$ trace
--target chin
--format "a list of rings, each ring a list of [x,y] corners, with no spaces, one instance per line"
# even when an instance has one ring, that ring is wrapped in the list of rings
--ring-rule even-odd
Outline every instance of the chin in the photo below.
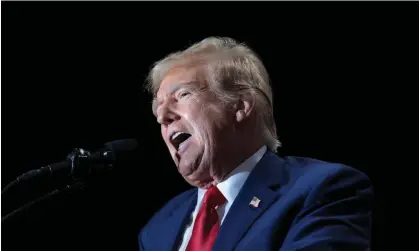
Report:
[[[186,177],[192,175],[194,171],[188,166],[186,166],[179,164],[178,167],[178,171],[182,176]]]
[[[185,156],[184,159],[180,159],[179,163],[178,164],[178,169],[181,175],[183,176],[187,176],[196,175],[201,172],[200,164],[200,158],[194,158],[191,160]]]
[[[213,180],[209,174],[207,173],[192,173],[191,175],[187,176],[183,176],[186,181],[191,185],[197,187],[204,188],[209,186],[213,181]]]
[[[201,187],[206,184],[207,184],[212,181],[208,168],[208,166],[204,165],[205,161],[203,161],[202,155],[198,155],[194,160],[187,163],[181,163],[178,168],[179,173],[186,179],[188,183],[194,186],[198,186]]]

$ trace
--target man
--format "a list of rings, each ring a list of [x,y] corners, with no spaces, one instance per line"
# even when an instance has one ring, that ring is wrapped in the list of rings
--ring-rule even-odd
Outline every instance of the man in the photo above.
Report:
[[[372,197],[371,183],[364,174],[350,167],[302,157],[281,157],[275,152],[279,145],[273,113],[273,100],[267,71],[254,52],[246,46],[228,38],[216,38],[210,37],[183,51],[175,53],[156,63],[150,73],[148,88],[154,94],[153,111],[161,128],[161,134],[180,173],[188,183],[195,187],[177,196],[156,213],[140,233],[138,238],[140,250],[185,250],[189,251],[222,250],[279,250],[283,251],[300,250],[353,250],[368,250],[370,242]]]

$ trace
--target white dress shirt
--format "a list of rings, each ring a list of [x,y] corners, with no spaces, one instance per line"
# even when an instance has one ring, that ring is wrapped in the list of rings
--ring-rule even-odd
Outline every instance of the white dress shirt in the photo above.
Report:
[[[220,221],[220,225],[222,224],[230,208],[250,173],[266,152],[267,148],[266,146],[262,146],[259,150],[246,160],[230,173],[228,177],[223,181],[218,184],[217,183],[217,187],[224,196],[226,198],[227,202],[217,207],[217,211]],[[202,202],[206,189],[198,188],[198,194],[197,203],[195,208],[191,216],[192,218],[191,222],[187,225],[183,237],[182,242],[179,249],[181,251],[185,250],[190,239],[192,235],[193,226],[195,221],[196,216],[201,206]]]

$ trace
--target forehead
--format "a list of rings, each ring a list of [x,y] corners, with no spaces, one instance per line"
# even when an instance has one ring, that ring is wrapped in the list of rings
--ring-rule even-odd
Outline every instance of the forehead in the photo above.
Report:
[[[156,97],[153,99],[152,106],[153,113],[155,114],[158,106],[167,96],[174,94],[177,90],[185,88],[192,89],[199,89],[202,87],[202,83],[200,83],[197,76],[199,70],[188,68],[178,68],[171,70],[164,76],[156,93]]]
[[[174,92],[178,89],[182,87],[186,87],[190,86],[194,83],[196,86],[198,81],[197,76],[197,72],[195,69],[177,68],[176,69],[170,70],[163,78],[161,82],[158,90],[156,94],[156,99],[161,99],[168,95],[172,94]]]

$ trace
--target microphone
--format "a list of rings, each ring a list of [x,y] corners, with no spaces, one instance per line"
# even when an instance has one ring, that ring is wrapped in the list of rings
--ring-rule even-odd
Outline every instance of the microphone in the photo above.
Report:
[[[129,153],[135,150],[137,146],[137,141],[133,139],[122,139],[120,140],[112,141],[104,144],[104,147],[93,153],[80,148],[74,148],[64,161],[48,165],[41,168],[29,171],[21,175],[10,183],[2,190],[1,195],[12,200],[5,203],[7,209],[2,211],[2,222],[8,222],[12,219],[19,218],[20,213],[27,211],[34,206],[53,198],[64,192],[68,194],[85,188],[86,184],[85,178],[93,171],[109,170],[113,168],[117,159],[124,159],[124,155]],[[3,214],[5,211],[8,212],[4,217]]]
[[[75,148],[67,157],[64,161],[48,165],[41,168],[29,171],[19,176],[2,190],[2,195],[12,188],[21,183],[31,180],[41,178],[51,179],[58,178],[71,178],[75,180],[79,180],[85,178],[94,169],[111,169],[118,156],[135,150],[137,146],[137,141],[134,139],[122,139],[105,143],[105,147],[93,153],[90,152],[81,148]]]

